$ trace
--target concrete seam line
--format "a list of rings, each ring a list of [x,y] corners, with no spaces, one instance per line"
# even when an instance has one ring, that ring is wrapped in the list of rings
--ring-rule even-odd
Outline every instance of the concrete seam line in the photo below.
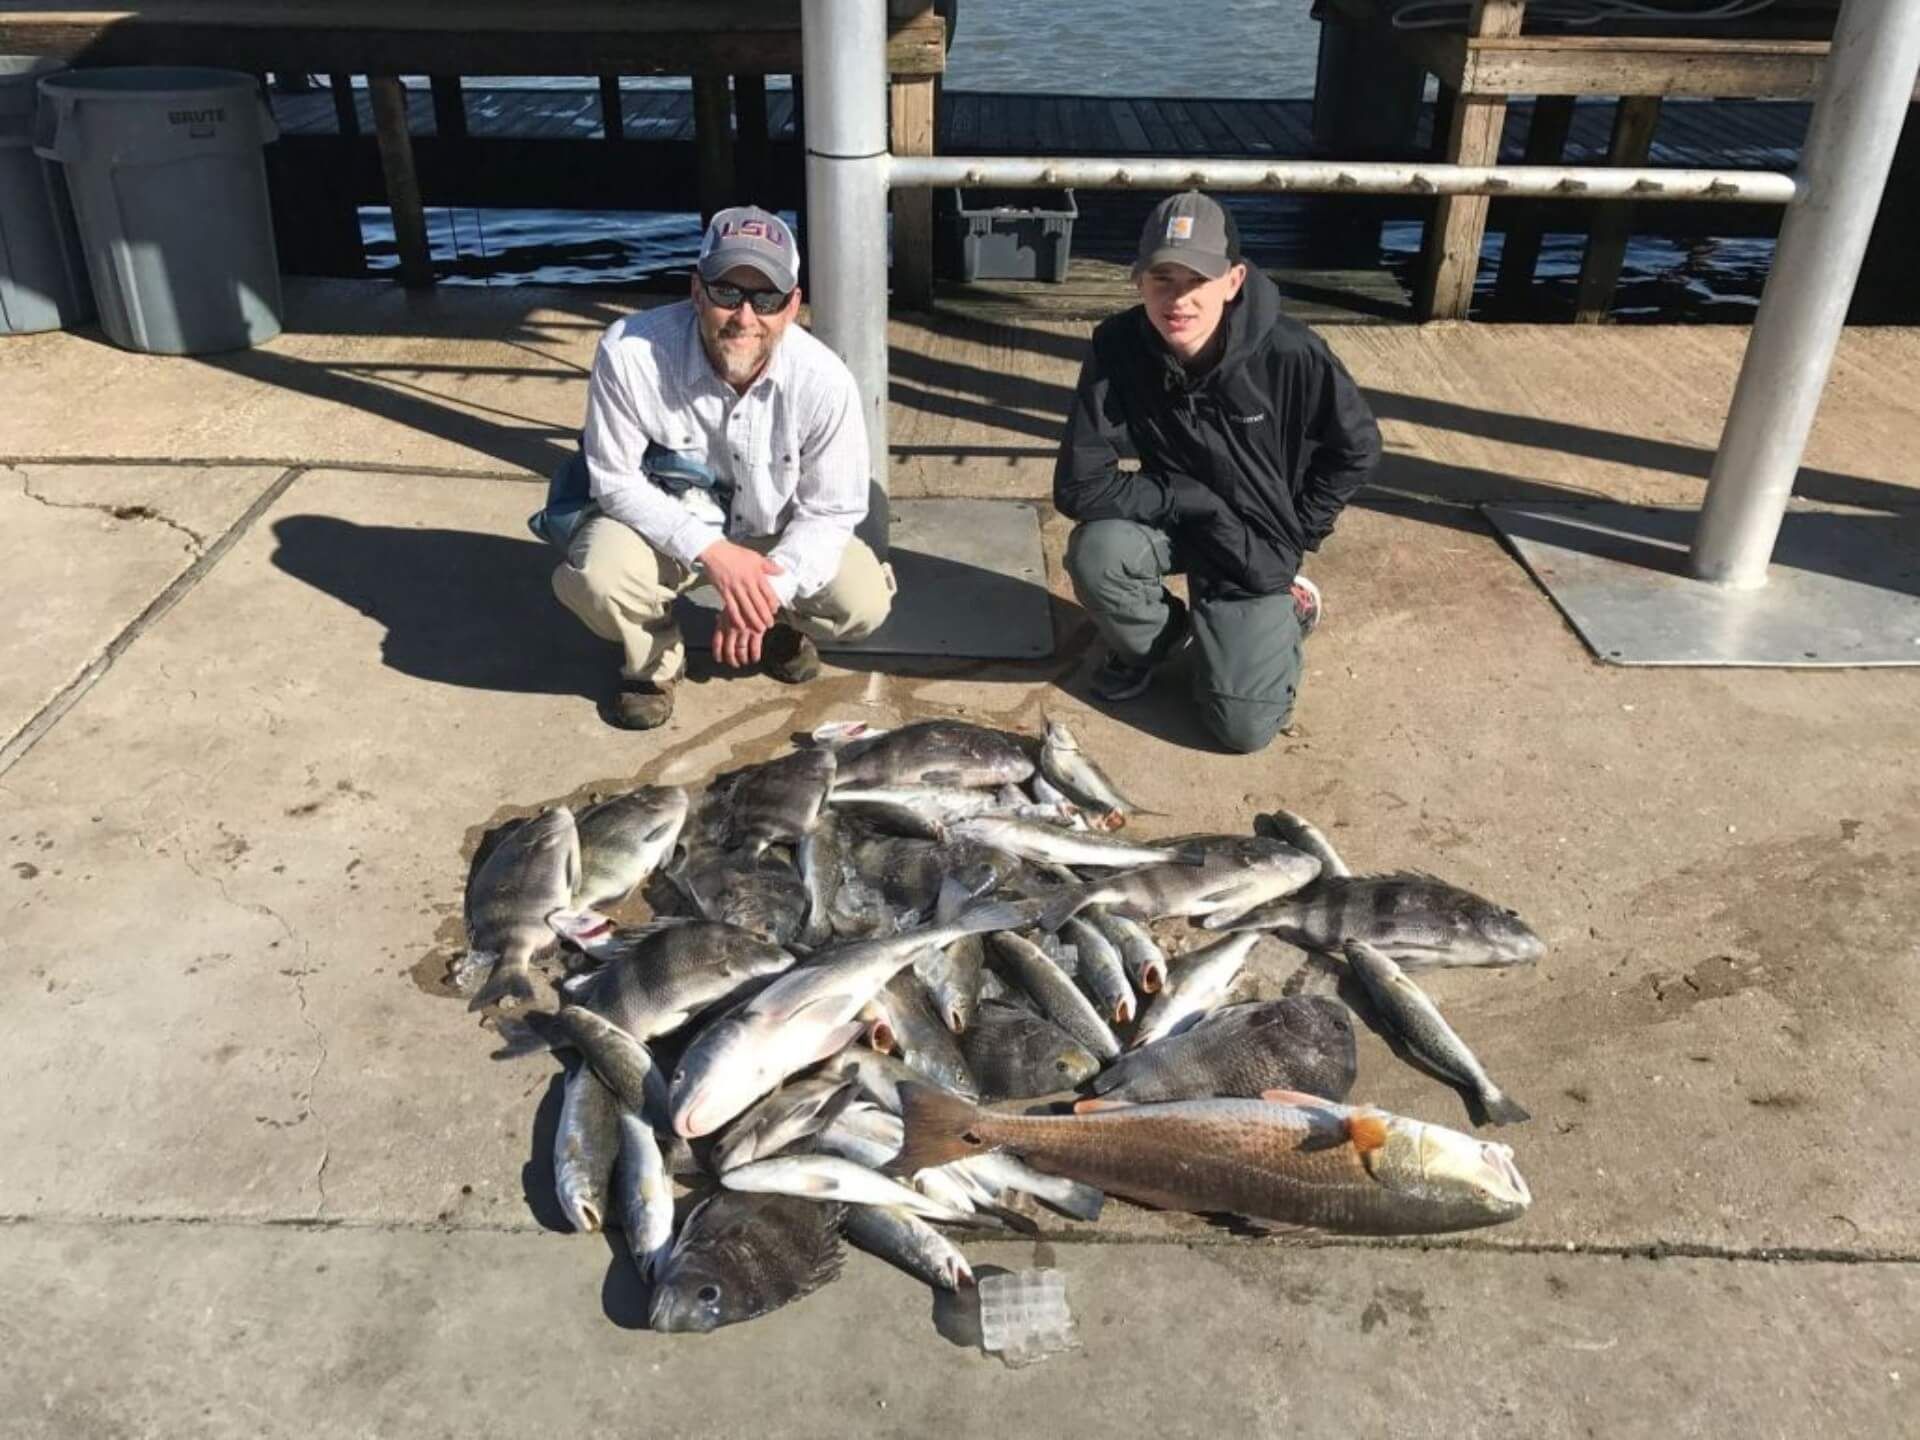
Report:
[[[503,481],[528,484],[547,484],[547,477],[532,471],[487,470],[342,460],[291,459],[284,457],[235,456],[221,457],[151,457],[40,455],[36,456],[0,456],[0,467],[29,466],[170,467],[193,468],[256,468],[297,469],[305,471],[337,470],[346,472]]]
[[[285,469],[226,530],[109,642],[106,648],[0,747],[0,776],[5,774],[40,741],[113,665],[119,656],[200,581],[265,511],[273,505],[306,470],[298,466]]]
[[[1849,1250],[1791,1246],[1742,1248],[1657,1240],[1635,1243],[1526,1242],[1504,1243],[1445,1237],[1348,1237],[1288,1238],[1229,1235],[1106,1235],[1090,1230],[1061,1230],[1030,1235],[978,1235],[980,1244],[1035,1242],[1120,1247],[1240,1248],[1275,1253],[1339,1250],[1422,1253],[1435,1252],[1514,1259],[1567,1258],[1638,1260],[1699,1260],[1741,1264],[1813,1264],[1893,1266],[1920,1266],[1920,1251]],[[0,1229],[35,1227],[74,1229],[116,1226],[392,1232],[439,1234],[566,1236],[537,1223],[483,1223],[363,1217],[258,1217],[192,1214],[0,1212]]]

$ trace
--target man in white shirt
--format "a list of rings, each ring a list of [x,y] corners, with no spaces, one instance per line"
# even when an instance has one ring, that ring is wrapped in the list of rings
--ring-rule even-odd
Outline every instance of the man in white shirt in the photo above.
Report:
[[[582,448],[594,509],[573,536],[552,580],[557,597],[596,633],[624,646],[621,682],[608,717],[623,728],[650,729],[668,721],[685,651],[671,611],[675,596],[704,579],[722,600],[712,653],[723,668],[763,665],[775,678],[797,685],[815,677],[820,663],[814,640],[862,639],[885,621],[892,603],[893,575],[854,533],[867,511],[870,471],[868,446],[855,382],[841,359],[793,321],[801,302],[795,239],[781,219],[755,207],[738,207],[717,213],[706,233],[688,301],[631,315],[609,327],[595,355]]]

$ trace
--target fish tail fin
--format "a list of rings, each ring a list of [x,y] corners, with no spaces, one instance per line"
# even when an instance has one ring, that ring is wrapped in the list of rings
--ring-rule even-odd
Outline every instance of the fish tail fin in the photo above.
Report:
[[[1489,1124],[1498,1125],[1528,1121],[1532,1118],[1530,1112],[1519,1103],[1496,1088],[1490,1088],[1480,1098]]]
[[[509,1060],[552,1051],[556,1045],[568,1043],[552,1030],[552,1016],[540,1011],[532,1011],[521,1017],[502,1016],[497,1023],[497,1032],[502,1042],[500,1048],[491,1053],[490,1058],[497,1060]]]
[[[935,923],[942,925],[950,924],[961,916],[974,897],[974,893],[955,877],[948,875],[941,882],[935,909]]]
[[[485,981],[469,1000],[468,1010],[475,1011],[496,1005],[514,1007],[530,1004],[536,999],[531,975],[525,958],[500,956],[495,960]]]
[[[1044,907],[1037,916],[1037,926],[1048,934],[1055,933],[1090,903],[1093,895],[1093,887],[1077,885],[1047,899]]]
[[[907,1175],[983,1152],[988,1146],[973,1130],[979,1114],[977,1105],[934,1087],[904,1081],[899,1085],[904,1126],[903,1147],[888,1168],[895,1173]]]
[[[963,934],[980,934],[1024,929],[1033,923],[1040,908],[1036,901],[1004,901],[988,900],[968,906],[955,917],[953,924],[961,929]]]
[[[1092,1223],[1098,1220],[1106,1197],[1102,1190],[1075,1180],[1059,1194],[1043,1198],[1047,1204],[1073,1218]]]

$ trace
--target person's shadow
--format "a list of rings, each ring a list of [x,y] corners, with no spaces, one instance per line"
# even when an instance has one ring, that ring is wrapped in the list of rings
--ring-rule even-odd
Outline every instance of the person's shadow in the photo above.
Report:
[[[462,687],[524,693],[595,696],[604,689],[616,663],[614,649],[588,632],[552,595],[549,577],[560,556],[552,547],[534,541],[462,530],[363,525],[328,515],[291,515],[274,524],[274,565],[385,626],[381,657],[388,666],[407,675]]]

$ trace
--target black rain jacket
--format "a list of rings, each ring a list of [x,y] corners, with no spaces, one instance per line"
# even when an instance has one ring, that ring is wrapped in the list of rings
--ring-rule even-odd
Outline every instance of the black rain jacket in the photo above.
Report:
[[[1264,273],[1251,267],[1245,284],[1222,318],[1227,334],[1220,360],[1202,376],[1190,376],[1154,331],[1142,305],[1111,317],[1095,330],[1053,477],[1055,508],[1078,522],[1119,517],[1165,530],[1198,598],[1275,594],[1289,588],[1304,551],[1316,549],[1379,460],[1382,445],[1374,417],[1348,372],[1315,333],[1281,313],[1279,291]],[[1139,471],[1122,470],[1119,461],[1128,452],[1139,459]]]

